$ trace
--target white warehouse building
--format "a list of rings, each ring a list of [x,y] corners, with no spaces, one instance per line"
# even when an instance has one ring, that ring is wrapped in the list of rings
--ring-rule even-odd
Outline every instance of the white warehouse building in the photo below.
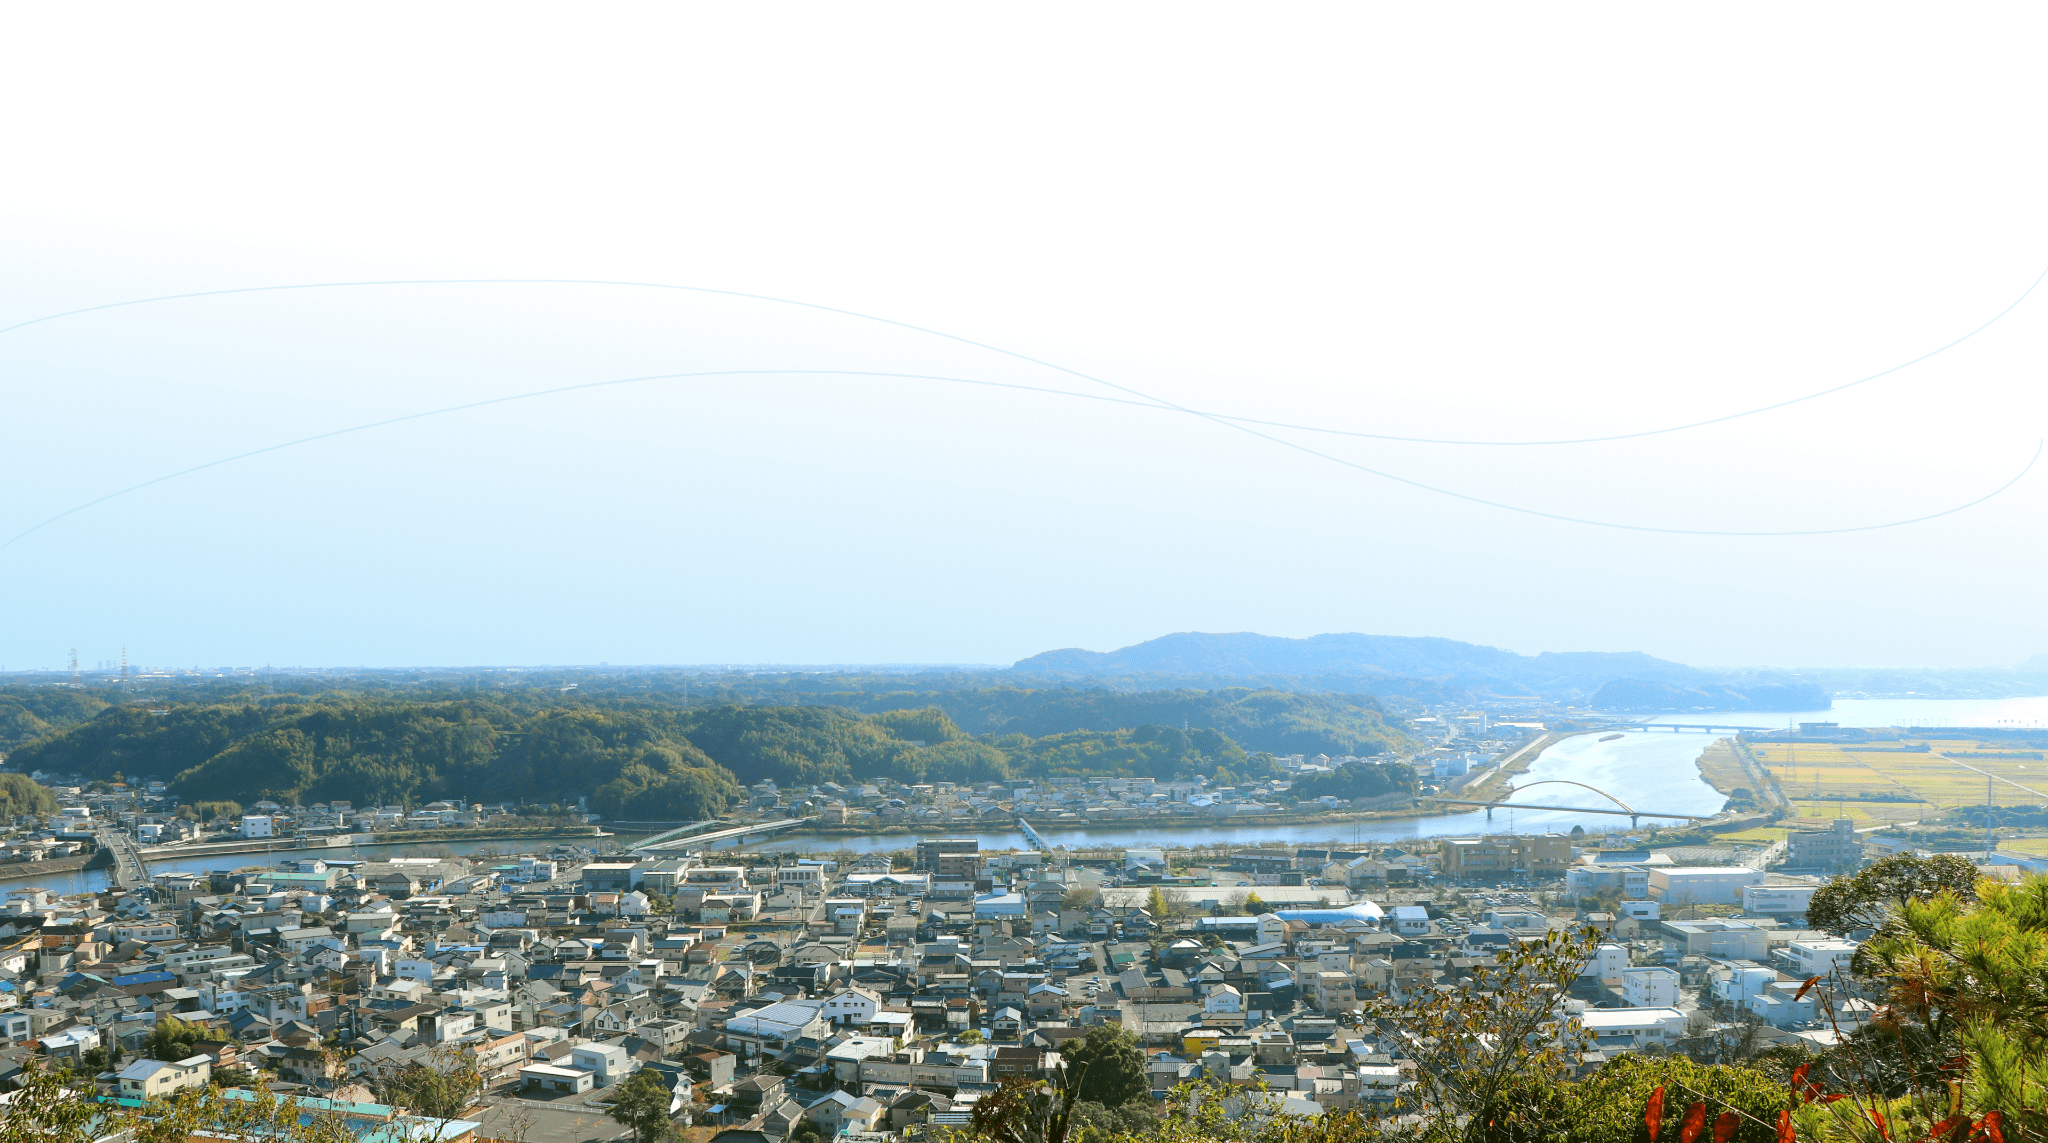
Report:
[[[1808,909],[1812,895],[1820,886],[1816,884],[1762,884],[1744,887],[1742,891],[1742,905],[1745,916],[1786,916],[1803,915]]]
[[[1762,885],[1766,876],[1762,871],[1736,866],[1675,866],[1667,868],[1652,868],[1648,870],[1649,897],[1666,905],[1695,904],[1740,904],[1744,887]]]
[[[1687,1028],[1687,1015],[1676,1007],[1653,1008],[1589,1009],[1577,1014],[1577,1019],[1586,1030],[1593,1034],[1599,1047],[1608,1051],[1639,1049],[1649,1044],[1664,1044],[1683,1038]]]

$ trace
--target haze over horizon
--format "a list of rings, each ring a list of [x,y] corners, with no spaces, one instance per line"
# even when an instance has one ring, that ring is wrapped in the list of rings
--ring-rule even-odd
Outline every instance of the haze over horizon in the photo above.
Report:
[[[349,664],[335,663],[265,663],[266,668],[289,670],[410,670],[519,669],[705,670],[775,668],[824,671],[853,670],[975,670],[1056,673],[1064,671],[1113,671],[1122,668],[1078,666],[1072,659],[1094,659],[1109,665],[1128,660],[1130,652],[1144,653],[1185,640],[1258,643],[1279,648],[1280,654],[1313,657],[1312,645],[1332,641],[1363,641],[1368,643],[1434,645],[1454,657],[1468,651],[1492,652],[1533,661],[1551,656],[1612,660],[1611,674],[1624,675],[1630,660],[1661,667],[1686,667],[1705,673],[1755,671],[1796,673],[1801,670],[1919,669],[1956,670],[2040,667],[2048,663],[2048,653],[2011,663],[1952,665],[1902,664],[1832,664],[1684,663],[1632,650],[1544,649],[1528,651],[1430,636],[1387,636],[1364,633],[1325,632],[1305,637],[1270,636],[1255,632],[1173,632],[1117,648],[1050,648],[1006,662],[841,660],[829,661],[728,660],[712,662],[643,662],[600,660],[590,662],[420,663]],[[1223,667],[1211,669],[1246,676],[1316,673],[1311,669]],[[118,671],[117,660],[82,660],[86,672]],[[180,670],[172,661],[143,662],[134,660],[136,670]],[[69,667],[12,667],[16,671],[47,673],[69,671]],[[203,669],[255,669],[250,663],[204,665]],[[1380,662],[1373,667],[1399,675],[1400,669]],[[1350,663],[1353,667],[1372,658],[1369,654]],[[1340,661],[1337,671],[1351,669]]]
[[[2048,464],[1975,507],[1910,526],[1830,535],[1727,537],[1595,527],[1550,517],[1701,532],[1856,529],[1948,511],[2011,483],[2048,434],[2040,366],[2048,341],[2048,218],[2038,210],[2045,90],[2023,17],[1948,11],[1845,21],[1822,9],[1744,18],[1690,11],[1369,11],[1317,5],[1242,20],[1219,8],[844,12],[614,10],[565,21],[519,5],[343,23],[314,13],[10,12],[0,75],[17,178],[0,187],[0,387],[6,396],[0,666],[50,668],[129,656],[140,663],[992,663],[1070,647],[1122,649],[1173,631],[1429,635],[1519,651],[1632,651],[1690,665],[1975,667],[2019,664],[2048,646],[2048,611],[2028,605],[2047,552]],[[224,294],[31,320],[136,299],[281,284],[499,278],[659,283],[735,294],[582,283],[395,285]],[[1539,448],[1394,442],[1194,414],[1438,441],[1547,441],[1638,434],[1749,411],[1869,378],[1832,396],[1661,436]],[[433,410],[627,378],[645,379],[327,434]]]

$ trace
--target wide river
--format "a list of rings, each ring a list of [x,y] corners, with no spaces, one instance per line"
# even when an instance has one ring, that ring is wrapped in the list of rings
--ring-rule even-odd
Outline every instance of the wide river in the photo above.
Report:
[[[1701,779],[1694,761],[1713,736],[1699,732],[1631,733],[1609,742],[1597,734],[1578,735],[1547,748],[1517,782],[1516,802],[1563,807],[1598,807],[1610,804],[1596,792],[1569,785],[1537,785],[1549,779],[1583,783],[1638,809],[1707,815],[1719,810],[1725,799]],[[1582,824],[1589,831],[1628,828],[1627,818],[1562,809],[1485,811],[1351,824],[1229,825],[1227,821],[1157,827],[1114,825],[1040,831],[1050,844],[1077,848],[1278,842],[1293,844],[1392,842],[1428,837],[1559,830]],[[1649,722],[1781,727],[1802,721],[1833,721],[1852,727],[2048,726],[2048,697],[1996,700],[1838,700],[1830,710],[1809,712],[1736,712],[1661,716]],[[747,848],[783,851],[882,851],[907,848],[923,837],[978,837],[984,849],[1025,848],[1025,838],[1016,829],[968,830],[955,828],[937,832],[846,837],[787,832]],[[365,858],[520,850],[517,841],[436,842],[422,841],[325,852]],[[150,861],[151,872],[194,872],[266,864],[307,852],[282,849],[273,854],[233,854]],[[105,870],[0,882],[0,890],[36,886],[67,894],[105,887]]]

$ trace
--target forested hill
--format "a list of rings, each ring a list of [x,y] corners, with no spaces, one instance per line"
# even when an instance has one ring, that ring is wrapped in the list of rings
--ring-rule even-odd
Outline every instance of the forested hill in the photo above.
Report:
[[[867,711],[936,705],[969,733],[1020,733],[1036,737],[1073,730],[1108,730],[1150,725],[1208,728],[1221,731],[1248,750],[1284,754],[1368,755],[1403,748],[1408,741],[1402,731],[1389,725],[1378,701],[1369,695],[1307,694],[1252,689],[1124,691],[1062,688],[1034,689],[1002,687],[940,691],[916,691],[874,695],[838,694],[824,700]]]
[[[288,803],[345,798],[360,804],[419,803],[443,797],[565,804],[587,795],[600,811],[661,819],[711,816],[723,811],[745,786],[767,777],[786,787],[887,777],[903,781],[996,781],[1015,776],[1118,774],[1170,777],[1244,771],[1251,754],[1221,723],[1257,741],[1261,750],[1375,753],[1404,741],[1366,700],[1246,692],[1157,698],[1093,692],[864,696],[865,711],[834,705],[684,704],[653,696],[589,695],[533,688],[472,697],[411,699],[388,694],[242,695],[225,701],[125,703],[14,750],[8,766],[98,779],[159,777],[187,800],[271,798]],[[970,734],[936,700],[943,697],[984,734]]]
[[[86,721],[107,708],[109,704],[102,696],[83,689],[58,686],[13,686],[0,689],[0,754],[25,743]]]

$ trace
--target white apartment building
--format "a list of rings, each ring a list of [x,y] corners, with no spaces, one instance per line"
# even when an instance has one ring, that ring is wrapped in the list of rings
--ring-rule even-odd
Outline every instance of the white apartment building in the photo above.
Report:
[[[1624,946],[1610,942],[1600,945],[1591,956],[1582,975],[1594,977],[1603,981],[1617,981],[1622,979],[1624,971],[1630,967],[1630,954]]]
[[[1785,952],[1802,977],[1824,976],[1837,969],[1846,972],[1858,946],[1858,942],[1843,940],[1792,941]]]
[[[33,1018],[28,1012],[11,1011],[0,1014],[0,1038],[11,1045],[25,1042],[33,1037]]]
[[[116,943],[128,941],[167,941],[176,939],[179,935],[177,925],[166,922],[150,921],[138,923],[116,925],[112,927],[112,935]]]
[[[274,820],[268,815],[244,815],[241,820],[240,835],[245,838],[266,838],[274,835]]]
[[[1738,1007],[1747,1008],[1751,1000],[1763,994],[1766,988],[1779,979],[1776,970],[1760,967],[1734,967],[1728,976],[1715,980],[1714,991],[1717,998]]]
[[[1621,975],[1624,999],[1631,1008],[1658,1008],[1675,1007],[1679,999],[1680,974],[1674,970],[1658,966],[1638,966],[1624,969]]]

